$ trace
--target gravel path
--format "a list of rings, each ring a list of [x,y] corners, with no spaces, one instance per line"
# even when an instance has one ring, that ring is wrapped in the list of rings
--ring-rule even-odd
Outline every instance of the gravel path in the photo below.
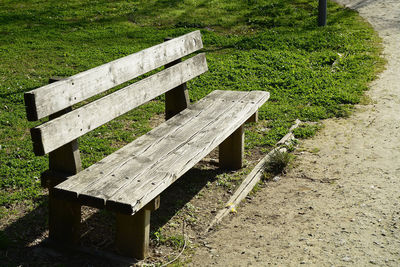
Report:
[[[302,142],[294,168],[277,182],[270,183],[258,192],[254,198],[240,207],[237,215],[226,219],[220,228],[205,238],[202,246],[198,248],[193,258],[192,266],[264,266],[268,265],[291,266],[303,265],[308,266],[400,266],[400,103],[400,0],[336,0],[338,2],[356,10],[373,25],[383,39],[384,45],[384,55],[388,61],[387,68],[372,85],[368,93],[375,104],[357,107],[358,111],[351,118],[344,120],[335,119],[324,121],[326,126],[315,138]]]

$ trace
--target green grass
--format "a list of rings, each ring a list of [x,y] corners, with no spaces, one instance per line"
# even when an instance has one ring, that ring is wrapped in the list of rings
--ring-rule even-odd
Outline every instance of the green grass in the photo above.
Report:
[[[191,99],[196,101],[215,89],[238,90],[265,90],[271,93],[271,100],[260,109],[260,119],[267,121],[266,125],[271,131],[247,130],[246,148],[258,147],[266,150],[282,137],[296,118],[306,121],[317,121],[325,118],[347,116],[353,104],[358,103],[369,83],[384,64],[379,57],[380,50],[379,39],[372,29],[356,13],[332,3],[328,5],[328,26],[321,28],[316,26],[317,0],[225,0],[195,1],[191,0],[103,1],[50,1],[36,0],[18,1],[2,0],[0,5],[0,89],[0,217],[11,211],[14,204],[24,201],[36,202],[44,192],[39,185],[40,173],[47,168],[47,157],[34,157],[30,138],[29,129],[39,123],[26,122],[22,93],[46,84],[49,76],[69,76],[159,43],[167,36],[175,37],[200,28],[202,33],[210,71],[189,83]],[[149,130],[148,118],[163,112],[163,97],[133,111],[79,139],[84,168]],[[303,129],[301,135],[309,136],[308,129]]]
[[[293,133],[296,138],[306,138],[313,137],[320,128],[321,130],[322,126],[318,124],[307,125],[307,124],[305,125],[301,125],[297,128],[293,130]]]

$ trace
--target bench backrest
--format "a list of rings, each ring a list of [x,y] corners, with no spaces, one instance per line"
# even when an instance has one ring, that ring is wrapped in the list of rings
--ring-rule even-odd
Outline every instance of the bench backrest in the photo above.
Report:
[[[196,31],[152,47],[64,79],[25,93],[24,96],[28,120],[35,121],[50,115],[50,121],[31,129],[31,133],[34,146],[35,155],[44,155],[68,143],[117,117],[190,80],[208,70],[204,53],[199,54],[184,61],[173,65],[171,63],[198,50],[203,47],[200,31]],[[171,66],[151,76],[134,83],[72,111],[71,106],[144,74],[167,64]],[[66,113],[60,116],[53,114]]]

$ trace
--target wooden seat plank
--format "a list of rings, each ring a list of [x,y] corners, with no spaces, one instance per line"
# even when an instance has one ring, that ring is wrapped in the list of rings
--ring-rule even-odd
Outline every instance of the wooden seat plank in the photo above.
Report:
[[[193,158],[193,165],[197,162],[231,134],[234,130],[246,121],[258,108],[262,104],[266,101],[268,97],[266,92],[237,92],[215,91],[203,99],[203,103],[210,102],[207,99],[217,95],[219,99],[224,99],[225,104],[217,103],[213,106],[219,108],[219,113],[214,110],[209,108],[207,113],[202,113],[198,114],[196,119],[184,123],[185,127],[177,129],[173,134],[178,134],[175,139],[165,138],[157,142],[157,146],[150,147],[140,153],[132,153],[140,156],[133,156],[131,161],[124,161],[123,166],[117,168],[100,178],[93,176],[91,178],[99,178],[91,184],[87,183],[82,190],[82,181],[79,174],[56,187],[56,191],[65,195],[66,192],[74,192],[69,196],[74,195],[84,204],[99,207],[103,207],[105,201],[109,200],[109,208],[128,213],[141,206],[147,201],[148,196],[142,201],[142,205],[138,205],[129,203],[119,204],[109,197],[119,191],[126,191],[122,188],[131,186],[135,189],[148,185],[149,177],[146,173],[152,173],[152,170],[159,170],[163,166],[166,158],[170,161],[181,156],[186,149],[196,153],[196,151],[200,154]],[[218,137],[204,151],[201,147],[196,149],[192,142],[197,143],[210,142],[210,134]],[[227,119],[231,120],[235,118],[229,126],[223,124]],[[178,175],[182,172],[172,174],[173,176]],[[188,149],[187,144],[193,144]],[[104,171],[104,166],[99,165]],[[171,184],[166,182],[166,187]],[[179,120],[179,114],[175,120]],[[146,164],[146,162],[152,162],[152,164]],[[70,186],[75,183],[78,186]],[[134,190],[128,188],[128,192]],[[165,145],[170,146],[167,150]],[[182,138],[188,134],[187,138]],[[168,162],[167,167],[171,167]],[[187,169],[183,168],[185,173]],[[138,199],[144,198],[139,196]],[[85,170],[82,174],[86,174]],[[172,136],[172,134],[166,136]]]
[[[212,122],[214,117],[218,117],[228,112],[239,101],[250,93],[246,92],[240,95],[230,91],[225,98],[221,98],[222,101],[215,101],[211,107],[189,122],[184,125],[172,134],[168,134],[154,146],[150,148],[140,155],[131,159],[131,160],[116,170],[108,176],[98,180],[80,192],[78,197],[82,204],[94,204],[103,205],[107,199],[115,193],[126,186],[130,183],[140,184],[147,180],[142,178],[145,173],[149,172],[154,168],[172,151],[178,149],[191,140],[197,134],[205,128]]]
[[[221,97],[232,94],[228,91],[215,91],[199,101],[194,105],[192,105],[171,119],[163,123],[145,135],[141,136],[133,142],[127,145],[76,175],[69,177],[69,179],[55,188],[55,191],[60,191],[59,194],[63,194],[66,199],[77,199],[80,192],[98,180],[107,181],[105,177],[109,176],[123,165],[124,165],[131,159],[141,155],[146,151],[157,145],[159,142],[170,135],[172,135],[182,127],[203,113],[210,111],[209,107],[213,105]],[[92,179],[96,176],[96,180]]]
[[[139,210],[150,201],[164,190],[178,178],[180,177],[215,148],[247,120],[268,98],[270,94],[263,92],[251,92],[255,94],[247,95],[247,100],[246,98],[236,102],[234,106],[227,112],[215,118],[213,122],[208,125],[201,130],[187,142],[175,150],[167,154],[158,165],[154,167],[139,178],[146,181],[139,186],[133,181],[128,185],[124,186],[121,190],[108,199],[106,203],[106,208],[123,213],[132,214]]]
[[[166,133],[159,134],[157,129],[149,134],[157,137],[157,143],[154,139],[148,143],[152,144],[139,153],[134,145],[132,148],[135,152],[130,152],[134,155],[123,163],[116,162],[117,168],[114,167],[114,171],[103,176],[97,178],[90,183],[83,184],[82,182],[78,183],[68,191],[74,192],[83,204],[98,207],[104,207],[106,199],[130,181],[153,167],[170,151],[180,146],[185,143],[187,138],[202,129],[203,125],[213,117],[216,111],[215,107],[225,107],[218,112],[223,113],[235,104],[233,101],[237,100],[238,96],[235,92],[223,91],[216,91],[208,96],[213,100],[207,101],[208,97],[201,103],[210,103],[208,107],[200,112],[195,111],[191,120],[181,121],[178,116],[171,119],[175,124],[180,126]],[[65,183],[70,184],[75,179],[72,177]],[[229,102],[229,105],[222,103],[222,101]],[[249,93],[242,93],[243,97]],[[104,170],[104,166],[100,167]],[[160,135],[163,138],[158,138]]]

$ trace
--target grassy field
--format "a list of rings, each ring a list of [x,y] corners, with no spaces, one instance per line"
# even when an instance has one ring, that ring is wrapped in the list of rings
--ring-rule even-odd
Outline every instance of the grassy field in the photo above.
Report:
[[[260,131],[250,127],[246,134],[246,149],[257,148],[266,152],[285,134],[296,117],[303,121],[318,121],[326,118],[348,116],[354,104],[359,103],[368,84],[383,66],[383,61],[379,57],[380,50],[379,39],[370,26],[354,12],[332,3],[328,4],[328,27],[317,27],[317,0],[220,0],[198,1],[191,0],[101,1],[46,1],[40,0],[18,1],[2,0],[0,4],[0,200],[0,219],[31,210],[44,202],[45,191],[40,188],[39,174],[47,168],[47,157],[34,157],[28,129],[38,124],[26,122],[23,98],[24,92],[46,84],[50,76],[69,76],[159,43],[166,37],[174,37],[199,29],[202,33],[210,71],[189,83],[191,101],[196,101],[215,89],[240,90],[263,90],[271,92],[271,99],[260,109],[260,118],[269,131]],[[85,168],[149,130],[149,119],[164,112],[163,97],[153,101],[86,135],[79,140],[83,163]],[[300,137],[312,136],[318,127],[310,126],[297,130],[296,134]]]

